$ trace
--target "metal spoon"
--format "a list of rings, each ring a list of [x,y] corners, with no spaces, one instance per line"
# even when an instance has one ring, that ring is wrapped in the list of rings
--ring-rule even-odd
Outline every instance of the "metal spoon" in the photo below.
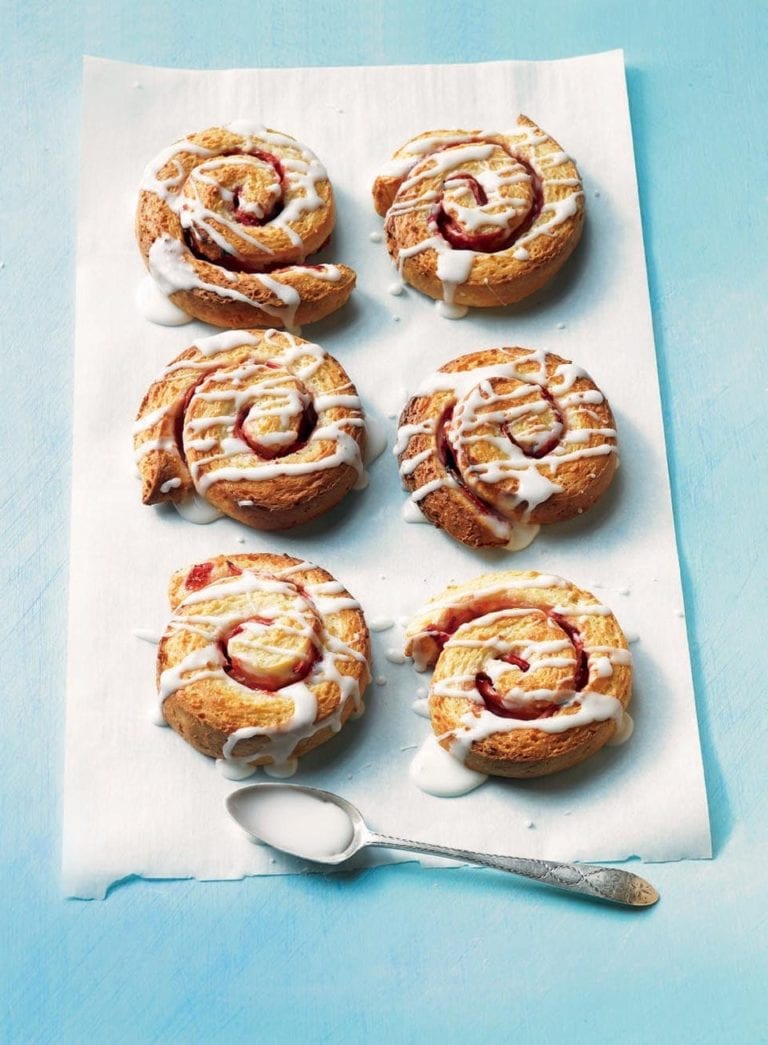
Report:
[[[376,833],[368,828],[359,810],[348,801],[335,794],[314,788],[282,783],[266,783],[245,787],[232,792],[226,799],[227,811],[249,837],[291,855],[329,865],[339,865],[365,847],[383,847],[451,858],[510,872],[562,890],[578,893],[609,902],[632,907],[644,907],[654,905],[660,897],[653,886],[641,877],[620,869],[586,864],[573,864],[468,851]],[[256,834],[247,813],[254,810],[254,805],[271,794],[302,793],[322,802],[335,804],[349,817],[352,831],[351,840],[339,853],[317,855],[301,849],[301,842],[298,838],[295,849]]]

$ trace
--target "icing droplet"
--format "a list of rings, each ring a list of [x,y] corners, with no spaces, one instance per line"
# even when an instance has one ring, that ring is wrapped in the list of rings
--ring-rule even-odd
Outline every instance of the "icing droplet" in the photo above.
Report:
[[[369,465],[383,453],[387,446],[387,431],[385,425],[374,415],[370,413],[366,413],[365,421],[366,429],[366,438],[364,458],[364,465]]]
[[[187,521],[201,525],[207,525],[222,517],[222,513],[197,494],[193,494],[192,496],[173,503],[179,515]]]
[[[192,322],[192,317],[175,305],[159,288],[151,276],[147,274],[139,284],[136,293],[136,304],[139,311],[146,319],[158,325],[167,326],[178,326]]]
[[[386,686],[388,679],[384,676],[376,676],[375,681],[376,685],[381,686]]]
[[[407,658],[399,649],[392,647],[387,650],[385,655],[387,660],[392,663],[400,665],[405,663]]]
[[[412,702],[412,711],[418,716],[426,719],[430,718],[428,698],[423,697]],[[426,692],[421,686],[417,692]]]
[[[162,636],[161,634],[152,630],[138,628],[133,630],[132,634],[138,639],[157,646],[161,640]]]
[[[618,746],[626,742],[631,736],[634,729],[634,722],[631,716],[625,711],[620,720],[611,739],[607,742],[608,746]]]
[[[383,237],[382,233],[379,231],[372,231],[369,236],[370,242],[378,243],[382,241]]]
[[[540,529],[540,525],[536,524],[530,524],[519,523],[511,525],[511,535],[505,546],[509,550],[514,551],[518,551],[528,547],[537,535]]]
[[[421,523],[428,523],[429,520],[425,517],[419,508],[417,503],[409,497],[404,503],[401,510],[401,515],[405,522],[414,524]]]
[[[396,282],[391,284],[388,288],[388,294],[395,296],[399,296],[403,294],[404,290],[404,286],[402,282]]]
[[[369,623],[369,630],[373,632],[382,632],[391,629],[394,625],[394,621],[390,618],[385,618],[374,618]]]
[[[283,779],[293,776],[297,769],[298,763],[297,759],[289,758],[285,762],[266,765],[263,768],[266,775],[274,778]]]

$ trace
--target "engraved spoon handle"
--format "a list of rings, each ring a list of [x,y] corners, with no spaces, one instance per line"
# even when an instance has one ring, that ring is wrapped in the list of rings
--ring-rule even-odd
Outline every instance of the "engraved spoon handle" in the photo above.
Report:
[[[365,840],[367,845],[410,851],[466,861],[519,875],[562,890],[579,893],[605,901],[622,905],[636,907],[650,906],[658,900],[658,894],[652,885],[641,877],[620,869],[587,864],[575,864],[474,852],[369,832]]]

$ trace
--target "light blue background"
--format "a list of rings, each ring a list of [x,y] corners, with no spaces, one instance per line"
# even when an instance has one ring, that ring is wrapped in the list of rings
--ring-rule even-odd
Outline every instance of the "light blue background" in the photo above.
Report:
[[[4,367],[0,444],[3,450],[3,765],[0,783],[0,1039],[10,1041],[84,1041],[445,1042],[493,1039],[527,1042],[766,1042],[766,714],[764,649],[766,500],[765,493],[766,155],[768,7],[763,3],[608,2],[450,3],[391,0],[384,4],[268,2],[48,3],[5,0],[0,28],[0,326]],[[219,884],[131,882],[115,888],[105,903],[61,900],[58,878],[62,776],[75,222],[82,53],[172,67],[286,66],[556,58],[619,47],[625,51],[679,544],[715,849],[715,860],[648,867],[663,899],[653,911],[632,913],[585,904],[476,870],[426,871],[410,865],[350,876],[288,878]]]

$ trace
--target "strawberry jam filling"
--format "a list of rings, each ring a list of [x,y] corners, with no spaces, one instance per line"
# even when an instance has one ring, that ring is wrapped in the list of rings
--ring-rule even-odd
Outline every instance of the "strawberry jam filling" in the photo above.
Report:
[[[186,588],[191,591],[196,591],[208,585],[210,582],[214,564],[210,561],[194,565],[188,573],[184,583]]]
[[[214,561],[209,560],[205,562],[195,565],[190,569],[184,582],[185,587],[190,591],[196,591],[201,589],[211,583],[213,579]],[[238,575],[242,574],[242,570],[234,563],[226,559],[227,572],[231,575]]]
[[[220,151],[220,157],[241,156],[255,157],[273,169],[275,177],[279,185],[279,192],[275,195],[267,209],[248,205],[244,185],[240,184],[230,189],[232,194],[231,207],[232,218],[240,225],[250,228],[264,226],[279,216],[283,209],[285,196],[288,186],[285,168],[278,157],[266,151],[258,150],[229,149]],[[229,271],[253,273],[272,271],[286,267],[285,261],[271,263],[253,259],[248,260],[225,249],[203,227],[193,226],[184,229],[185,242],[192,253],[200,260],[210,262]]]
[[[558,705],[546,701],[522,702],[514,701],[507,697],[502,697],[495,688],[489,676],[484,673],[479,673],[476,677],[476,687],[481,696],[486,707],[490,712],[498,717],[515,719],[527,721],[541,718],[550,717],[558,711]]]

